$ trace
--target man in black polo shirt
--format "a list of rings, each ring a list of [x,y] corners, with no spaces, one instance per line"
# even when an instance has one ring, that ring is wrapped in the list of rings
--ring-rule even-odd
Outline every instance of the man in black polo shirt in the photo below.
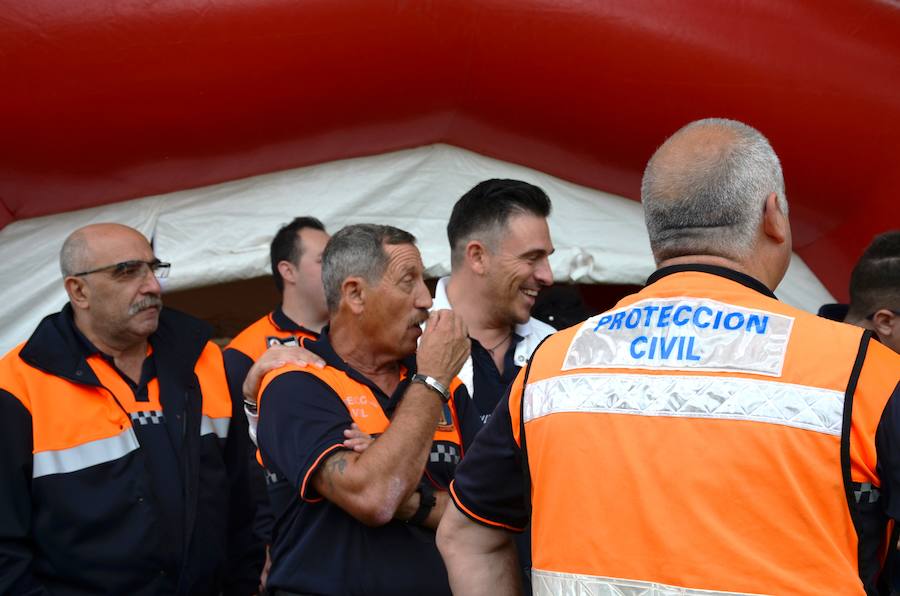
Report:
[[[291,481],[299,496],[275,524],[268,589],[275,593],[356,594],[450,594],[447,577],[434,543],[434,530],[447,502],[446,490],[457,463],[481,425],[464,387],[455,376],[470,351],[463,321],[451,311],[427,312],[433,304],[422,277],[424,268],[413,236],[397,228],[364,224],[346,227],[333,236],[323,255],[323,281],[332,322],[316,341],[305,345],[327,362],[323,369],[287,365],[268,374],[261,385],[258,439],[265,466]],[[376,439],[362,453],[346,448],[344,431],[354,423]]]

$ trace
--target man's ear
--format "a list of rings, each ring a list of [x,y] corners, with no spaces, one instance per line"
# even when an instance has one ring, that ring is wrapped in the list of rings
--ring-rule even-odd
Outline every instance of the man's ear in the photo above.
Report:
[[[776,193],[772,192],[768,196],[765,201],[763,221],[765,234],[772,240],[779,244],[785,242],[788,237],[789,231],[789,224],[787,216],[782,210]]]
[[[360,315],[364,309],[367,292],[369,288],[364,278],[355,276],[350,276],[343,281],[341,285],[341,303],[346,304],[353,314]]]
[[[896,329],[898,316],[888,309],[880,309],[873,314],[872,321],[873,329],[881,338],[890,337],[900,332],[900,329]]]
[[[64,287],[69,297],[69,301],[75,309],[88,309],[90,290],[84,280],[73,276],[69,276],[64,279]]]
[[[296,283],[295,274],[295,269],[290,262],[285,260],[282,260],[277,263],[277,269],[279,273],[284,280],[292,283]]]
[[[477,275],[485,275],[488,266],[487,261],[489,256],[489,252],[483,243],[477,240],[471,240],[466,244],[465,251],[465,258],[471,268]]]

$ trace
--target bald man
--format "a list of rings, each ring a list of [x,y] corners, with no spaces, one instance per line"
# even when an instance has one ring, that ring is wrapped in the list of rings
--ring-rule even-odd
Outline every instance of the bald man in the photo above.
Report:
[[[875,594],[880,573],[888,519],[900,517],[900,358],[861,329],[829,321],[780,303],[773,292],[787,270],[791,255],[791,234],[780,162],[765,137],[755,129],[733,120],[711,119],[690,123],[665,142],[646,165],[641,197],[651,246],[658,268],[642,291],[622,299],[613,309],[548,338],[535,353],[456,470],[449,506],[439,526],[438,541],[455,596],[516,594],[516,554],[508,535],[532,524],[532,583],[535,595],[568,594]]]
[[[60,267],[69,302],[61,312],[45,317],[31,337],[0,360],[0,539],[0,594],[254,594],[264,555],[262,545],[253,542],[251,527],[254,513],[246,478],[248,441],[245,417],[229,395],[220,350],[209,341],[210,329],[197,319],[162,307],[160,280],[171,266],[157,259],[147,239],[134,229],[116,224],[96,224],[76,230],[66,239],[60,254]]]

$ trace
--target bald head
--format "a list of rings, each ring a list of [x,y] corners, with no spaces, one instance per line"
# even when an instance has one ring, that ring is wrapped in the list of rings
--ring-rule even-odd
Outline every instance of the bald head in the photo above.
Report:
[[[770,194],[775,193],[782,211],[787,214],[787,207],[780,163],[766,138],[755,129],[737,121],[722,119],[706,119],[690,123],[670,137],[651,158],[645,170],[641,193],[651,246],[657,263],[677,257],[703,255],[740,261],[748,258],[752,252],[762,220],[765,202]]]
[[[101,223],[88,225],[78,229],[71,233],[63,243],[60,253],[60,264],[61,274],[65,277],[100,266],[110,264],[116,261],[98,263],[98,259],[115,256],[117,249],[125,244],[136,242],[140,242],[149,246],[147,239],[138,231],[124,225],[113,223]]]

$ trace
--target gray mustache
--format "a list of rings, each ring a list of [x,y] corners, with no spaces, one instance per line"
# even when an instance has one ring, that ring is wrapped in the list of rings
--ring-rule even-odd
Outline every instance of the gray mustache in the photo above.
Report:
[[[131,305],[128,312],[129,315],[134,315],[146,309],[154,307],[161,308],[162,306],[162,299],[156,296],[149,296]]]

